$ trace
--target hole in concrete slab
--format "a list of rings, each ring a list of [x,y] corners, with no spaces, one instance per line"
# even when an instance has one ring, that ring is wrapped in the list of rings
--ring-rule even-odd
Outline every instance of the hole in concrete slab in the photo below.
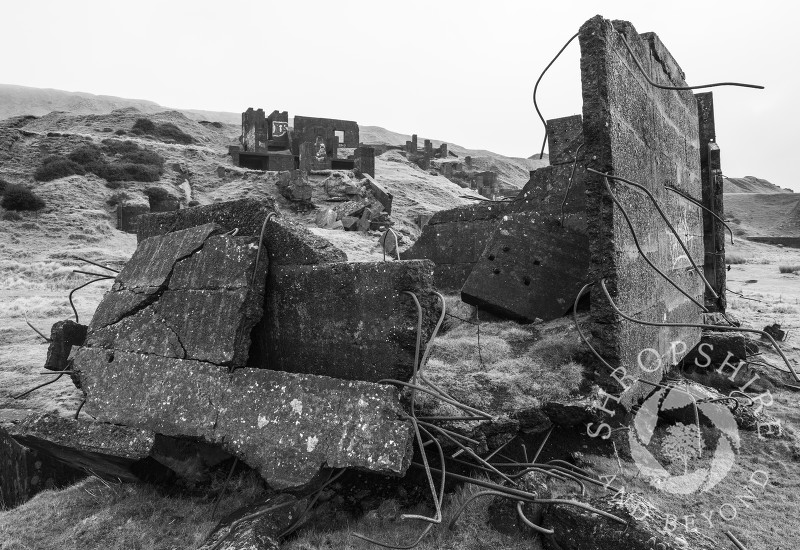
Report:
[[[106,354],[106,358],[108,363],[110,363],[114,361],[114,354],[112,351],[108,351]]]
[[[493,270],[494,275],[495,274],[499,274],[500,273],[500,269],[497,268]]]
[[[524,276],[522,279],[523,283],[525,286],[529,286],[531,283],[531,278],[528,276]]]
[[[539,266],[537,265],[541,265],[541,262],[538,260],[534,260],[533,264]]]
[[[510,247],[508,246],[503,246],[502,250],[505,252],[509,252],[510,251]]]
[[[490,261],[494,261],[495,257],[494,255],[489,255],[488,258]]]

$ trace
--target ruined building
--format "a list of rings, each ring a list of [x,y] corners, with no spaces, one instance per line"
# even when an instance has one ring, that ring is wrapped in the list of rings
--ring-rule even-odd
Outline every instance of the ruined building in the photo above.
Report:
[[[288,112],[275,110],[268,117],[263,110],[248,108],[242,115],[242,133],[240,137],[241,146],[231,146],[228,151],[237,165],[246,168],[269,171],[287,171],[298,169],[305,171],[320,170],[358,170],[374,177],[374,152],[372,148],[359,146],[359,125],[353,121],[300,116],[294,117],[294,128],[289,127]]]

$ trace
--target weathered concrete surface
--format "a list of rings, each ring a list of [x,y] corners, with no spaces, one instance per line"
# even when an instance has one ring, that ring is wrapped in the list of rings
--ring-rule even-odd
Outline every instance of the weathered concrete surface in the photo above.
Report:
[[[712,92],[695,94],[698,109],[699,141],[702,187],[702,197],[695,196],[695,200],[700,200],[704,206],[724,220],[723,176],[721,168],[720,149],[716,142],[713,96]],[[703,211],[704,257],[704,274],[718,295],[716,299],[707,288],[705,292],[705,306],[712,311],[726,311],[726,294],[725,231],[725,227],[708,212]]]
[[[438,299],[433,293],[433,264],[428,261],[409,261],[341,263],[301,266],[277,266],[270,270],[266,305],[265,326],[269,368],[282,371],[332,376],[343,379],[376,382],[385,378],[407,380],[412,373],[417,335],[418,314],[412,298],[401,291],[408,290],[418,294],[423,310],[423,346],[427,342],[439,311]]]
[[[222,227],[225,232],[238,228],[238,235],[255,236],[259,235],[265,218],[270,212],[274,212],[274,204],[269,200],[241,199],[233,201],[224,202],[184,209],[178,211],[153,214],[142,217],[137,233],[137,238],[140,242],[150,237],[210,223],[214,223]]]
[[[259,471],[266,481],[275,489],[301,486],[311,482],[324,465],[333,468],[350,467],[397,475],[403,474],[409,465],[412,441],[409,424],[404,420],[395,389],[390,386],[268,370],[243,368],[230,373],[223,367],[200,362],[86,348],[76,352],[75,365],[87,396],[86,411],[100,421],[131,426],[174,437],[195,438],[219,446]]]
[[[40,453],[34,449],[30,449],[20,444],[0,427],[0,508],[11,507],[24,503],[40,491],[67,485],[81,478],[86,474],[63,463],[44,453]]]
[[[269,497],[266,501],[244,507],[227,516],[220,521],[205,541],[197,550],[280,550],[280,535],[284,532],[303,515],[308,504],[308,500],[284,493]],[[229,536],[230,530],[235,525],[237,529]],[[217,544],[225,537],[221,545]]]
[[[78,469],[82,469],[107,479],[127,481],[138,481],[139,477],[132,473],[131,468],[135,463],[148,457],[154,443],[155,434],[150,431],[92,421],[69,419],[52,414],[30,417],[8,431],[19,443],[36,450],[42,455],[50,456]]]
[[[87,346],[211,362],[218,365],[243,366],[247,363],[251,329],[261,320],[268,258],[263,253],[256,268],[258,252],[257,237],[220,235],[221,228],[215,224],[207,224],[144,239],[117,278],[111,292],[104,297],[91,323]]]
[[[50,370],[59,371],[68,370],[68,358],[73,346],[80,346],[84,344],[86,338],[88,327],[80,324],[68,319],[54,324],[51,329],[50,338],[46,361],[43,368]]]
[[[581,115],[574,115],[572,116],[548,120],[547,125],[548,155],[550,165],[558,165],[568,163],[573,163],[576,158],[583,159],[583,132]]]
[[[504,216],[461,290],[462,300],[499,315],[522,321],[548,320],[560,317],[571,307],[575,297],[588,278],[589,252],[585,211],[585,168],[583,163],[545,167],[532,172],[531,178],[515,200],[509,204]]]
[[[658,90],[647,83],[624,46],[619,32],[624,34],[650,78],[664,85],[686,86],[681,69],[658,38],[652,33],[638,35],[630,23],[619,21],[611,22],[597,15],[580,28],[585,154],[591,168],[631,179],[645,186],[655,195],[698,263],[703,254],[702,218],[697,208],[665,190],[664,185],[673,185],[691,196],[701,196],[701,187],[697,105],[691,91]],[[631,233],[620,212],[607,195],[602,176],[588,175],[587,180],[587,210],[591,255],[590,280],[608,279],[609,290],[621,309],[628,314],[648,321],[663,322],[697,322],[700,318],[700,309],[662,279],[637,253]],[[599,286],[595,284],[591,297],[591,313],[598,325],[599,351],[612,366],[624,365],[630,375],[656,380],[664,373],[656,364],[671,365],[671,341],[683,341],[689,350],[699,341],[700,329],[648,327],[622,320],[611,310]],[[690,263],[645,194],[622,183],[612,183],[611,187],[628,212],[643,248],[655,264],[679,285],[702,303],[703,285],[697,273],[686,270]],[[598,371],[598,382],[619,394],[619,386],[604,369]],[[643,359],[652,373],[646,374],[636,367],[638,353],[652,347],[660,357],[648,353]]]
[[[520,321],[549,320],[563,316],[571,308],[575,298],[586,280],[589,261],[588,239],[585,233],[560,225],[558,219],[548,219],[535,212],[509,214],[500,224],[478,263],[474,267],[461,291],[462,301],[496,314]]]
[[[474,265],[480,258],[504,212],[505,205],[488,203],[463,206],[435,213],[424,227],[421,235],[412,247],[401,254],[401,259],[429,259],[435,263],[434,278],[436,288],[446,292],[459,291],[466,280]]]

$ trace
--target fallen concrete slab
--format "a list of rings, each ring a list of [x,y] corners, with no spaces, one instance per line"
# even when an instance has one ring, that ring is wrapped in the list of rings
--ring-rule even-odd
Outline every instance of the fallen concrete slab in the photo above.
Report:
[[[211,362],[218,365],[244,366],[247,361],[251,331],[262,316],[264,284],[268,262],[266,253],[258,257],[257,237],[236,237],[220,233],[221,228],[213,223],[148,238],[143,241],[117,278],[111,292],[104,297],[91,323],[87,346]]]
[[[428,341],[440,309],[438,299],[433,293],[433,263],[425,260],[408,261],[358,262],[292,266],[275,266],[270,270],[265,309],[264,338],[267,344],[267,358],[259,360],[271,369],[299,373],[323,375],[350,380],[378,381],[387,378],[407,380],[412,373],[416,348],[418,313],[412,298],[401,291],[408,290],[418,294],[423,310],[422,345]],[[259,366],[258,362],[254,363],[252,356],[250,366]]]
[[[80,346],[84,344],[86,338],[88,327],[68,319],[52,325],[46,361],[44,365],[45,369],[57,371],[68,370],[68,358],[73,346]]]
[[[66,486],[86,476],[85,472],[67,465],[51,456],[20,444],[6,431],[0,427],[0,507],[13,507],[25,502],[42,490]]]
[[[103,422],[126,425],[174,437],[195,438],[221,447],[258,471],[271,487],[278,489],[302,486],[312,482],[322,467],[349,467],[402,476],[411,459],[412,435],[393,387],[357,381],[347,381],[321,376],[295,374],[262,369],[238,369],[230,374],[226,368],[206,363],[118,351],[83,348],[75,354],[74,364],[87,398],[85,411]]]
[[[589,263],[589,241],[586,231],[585,200],[585,166],[581,163],[571,165],[551,166],[531,172],[531,178],[515,200],[511,202],[482,254],[461,289],[462,300],[490,312],[519,321],[550,320],[563,316],[573,304],[575,297],[587,280]]]
[[[496,226],[504,213],[505,205],[498,203],[485,203],[459,207],[435,213],[424,227],[422,233],[413,246],[401,254],[403,260],[418,259],[428,259],[434,262],[434,280],[436,288],[445,292],[459,291],[466,280],[473,267],[478,261]]]
[[[51,413],[38,416],[31,417],[11,428],[9,432],[17,442],[36,450],[42,455],[52,457],[64,463],[93,475],[112,480],[135,481],[141,479],[130,470],[135,463],[147,458],[154,444],[155,434],[149,431],[134,428],[78,419],[67,419]]]

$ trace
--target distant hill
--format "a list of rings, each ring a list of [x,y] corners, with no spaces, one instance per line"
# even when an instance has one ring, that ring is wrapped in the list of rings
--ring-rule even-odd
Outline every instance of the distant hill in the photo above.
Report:
[[[726,193],[792,193],[792,190],[779,187],[766,180],[751,176],[746,176],[742,178],[724,178],[723,183],[723,192]]]
[[[171,109],[148,100],[132,99],[78,92],[71,92],[53,89],[46,89],[5,84],[0,84],[0,120],[15,116],[26,115],[42,116],[54,111],[61,111],[76,114],[107,114],[117,109],[133,107],[146,114],[152,114],[169,110],[179,110],[190,119],[198,121],[205,120],[241,125],[241,115],[237,113],[219,112],[188,109]]]

